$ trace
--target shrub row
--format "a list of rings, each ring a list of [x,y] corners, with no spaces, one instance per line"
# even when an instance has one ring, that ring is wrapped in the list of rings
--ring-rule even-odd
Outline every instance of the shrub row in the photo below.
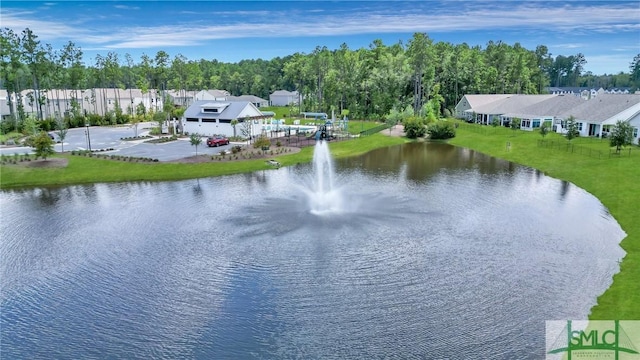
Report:
[[[177,140],[179,138],[175,135],[171,135],[173,136],[161,137],[159,137],[159,138],[146,141],[144,142],[149,143],[164,143]]]
[[[153,137],[149,135],[145,135],[143,136],[125,137],[119,139],[125,141],[139,140],[144,139],[151,138]]]
[[[286,153],[292,150],[288,148],[278,148],[275,150],[271,150],[263,153],[262,151],[244,151],[241,146],[234,146],[231,150],[231,154],[227,151],[222,151],[217,155],[212,155],[210,159],[221,161],[226,159],[233,160],[248,160],[262,157],[266,154],[272,156]]]
[[[15,153],[11,156],[7,155],[1,155],[0,158],[0,162],[2,165],[11,164],[16,164],[20,162],[30,161],[34,160],[38,160],[38,156],[33,155],[28,153],[22,154]]]
[[[84,150],[75,150],[71,152],[71,155],[79,156],[94,157],[101,159],[115,160],[119,161],[138,162],[158,162],[158,159],[149,158],[145,157],[135,157],[119,155],[111,154],[113,155],[101,154],[96,154],[92,151]]]

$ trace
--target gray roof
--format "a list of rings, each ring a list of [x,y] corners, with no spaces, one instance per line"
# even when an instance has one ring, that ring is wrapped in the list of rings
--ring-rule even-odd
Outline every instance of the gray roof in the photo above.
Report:
[[[472,108],[474,112],[482,114],[501,114],[519,112],[525,108],[544,101],[558,95],[509,95],[509,97],[504,98],[478,106],[473,106]]]
[[[298,92],[296,91],[290,92],[292,91],[282,90],[276,90],[270,95],[277,96],[298,96]]]
[[[556,117],[571,109],[572,109],[586,101],[577,96],[569,95],[558,95],[544,100],[535,104],[517,110],[511,113],[506,113],[503,115],[509,117],[530,118],[544,116],[551,116]]]
[[[242,95],[238,96],[227,96],[227,101],[248,101],[252,103],[264,103],[268,102],[268,101],[257,96],[253,95]]]
[[[565,119],[572,115],[576,120],[589,121],[587,122],[598,123],[604,121],[624,112],[629,108],[637,106],[640,102],[640,94],[601,94],[596,97],[583,102],[577,106],[563,112],[558,116]]]
[[[466,94],[463,98],[467,101],[471,109],[497,101],[514,95],[510,94]],[[462,98],[460,101],[463,102]]]
[[[196,118],[219,119],[230,120],[237,119],[242,112],[247,106],[255,108],[250,102],[246,101],[235,102],[229,101],[198,100],[189,106],[184,113],[183,117]],[[221,113],[216,113],[202,112],[201,109],[204,104],[229,104]],[[254,116],[262,116],[259,110],[256,109]]]

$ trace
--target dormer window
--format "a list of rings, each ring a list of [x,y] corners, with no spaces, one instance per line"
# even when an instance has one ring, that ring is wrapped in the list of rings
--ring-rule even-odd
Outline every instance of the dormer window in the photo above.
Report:
[[[208,103],[201,105],[201,111],[204,113],[220,113],[224,111],[230,104],[228,103]]]

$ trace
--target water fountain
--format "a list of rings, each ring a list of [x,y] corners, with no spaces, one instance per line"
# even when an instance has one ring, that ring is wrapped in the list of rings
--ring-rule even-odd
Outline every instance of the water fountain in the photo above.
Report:
[[[335,186],[334,181],[334,168],[328,144],[326,141],[318,141],[314,149],[313,160],[313,182],[310,187],[303,189],[308,198],[308,203],[311,214],[320,215],[338,214],[344,211],[343,202],[344,197],[340,189]]]

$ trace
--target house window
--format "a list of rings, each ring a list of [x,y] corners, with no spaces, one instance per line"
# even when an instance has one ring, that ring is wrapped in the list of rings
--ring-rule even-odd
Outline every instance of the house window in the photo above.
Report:
[[[577,126],[579,131],[582,131],[583,127],[583,123],[581,122],[577,122]]]
[[[539,128],[540,126],[540,120],[533,120],[532,125],[533,128]]]
[[[638,137],[638,128],[634,128],[633,133],[633,137],[636,138]]]
[[[529,120],[522,120],[521,125],[521,127],[528,128],[530,127],[531,123],[531,121]]]
[[[218,109],[216,108],[205,108],[204,107],[203,112],[208,113],[218,113]]]
[[[217,119],[203,118],[202,121],[203,122],[213,123],[217,122]]]
[[[220,120],[219,122],[222,123],[230,124],[231,120],[229,119],[224,119],[226,120],[221,119]]]
[[[186,118],[186,121],[189,122],[197,122],[200,120],[197,118]]]

